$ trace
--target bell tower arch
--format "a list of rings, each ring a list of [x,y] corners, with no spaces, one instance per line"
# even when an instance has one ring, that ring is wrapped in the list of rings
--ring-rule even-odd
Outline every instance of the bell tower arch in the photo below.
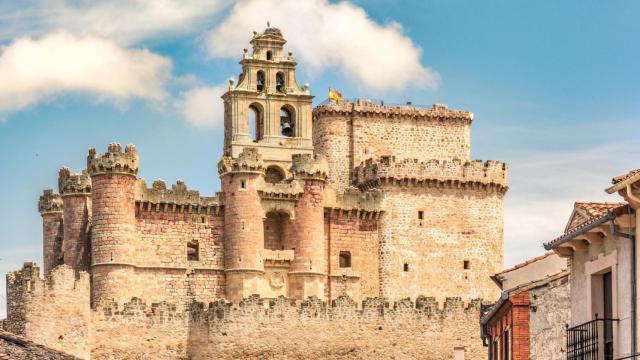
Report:
[[[224,154],[236,159],[245,147],[258,148],[266,166],[276,164],[287,170],[290,166],[293,154],[313,154],[312,133],[312,97],[308,85],[298,86],[295,72],[297,64],[291,52],[285,54],[284,49],[285,40],[280,30],[269,26],[263,33],[254,33],[251,41],[252,51],[245,49],[241,61],[242,71],[237,82],[230,80],[228,90],[222,97],[224,104],[224,117],[225,137]]]

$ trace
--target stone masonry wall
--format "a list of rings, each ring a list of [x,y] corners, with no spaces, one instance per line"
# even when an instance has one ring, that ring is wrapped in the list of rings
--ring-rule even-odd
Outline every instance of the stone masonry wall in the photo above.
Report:
[[[61,265],[53,269],[49,275],[43,280],[39,278],[39,268],[32,263],[26,263],[21,270],[7,274],[8,313],[6,329],[11,332],[24,336],[35,342],[52,348],[61,350],[82,358],[88,358],[90,346],[89,334],[90,324],[90,294],[89,275],[84,272],[79,273],[77,279],[74,269],[66,265]]]
[[[530,314],[530,341],[531,347],[530,360],[560,360],[566,358],[566,324],[570,324],[570,285],[568,277],[564,277],[554,281],[544,286],[530,290],[531,303]]]
[[[416,186],[398,187],[384,187],[383,213],[380,219],[381,277],[382,295],[394,300],[423,294],[436,297],[441,302],[445,297],[460,296],[467,301],[474,298],[481,298],[487,301],[494,301],[499,295],[489,276],[501,271],[503,259],[503,210],[501,194],[481,189],[459,189]],[[422,221],[418,212],[422,211]]]
[[[379,243],[377,219],[360,218],[337,211],[325,211],[325,238],[329,252],[329,282],[326,288],[327,293],[326,298],[330,300],[346,294],[359,303],[366,298],[379,296]],[[351,267],[341,269],[339,258],[341,251],[348,251],[351,255]]]
[[[479,301],[472,302],[467,309],[460,299],[448,299],[443,308],[439,308],[434,299],[420,298],[414,303],[407,299],[391,305],[381,298],[367,299],[360,310],[350,298],[337,298],[330,309],[317,299],[311,298],[300,304],[284,298],[272,299],[265,310],[262,299],[253,296],[234,307],[222,301],[210,304],[208,308],[195,307],[191,314],[188,352],[192,359],[366,359],[417,359],[452,360],[455,347],[465,348],[465,359],[477,360],[486,359],[486,351],[482,346],[477,325],[479,317]]]

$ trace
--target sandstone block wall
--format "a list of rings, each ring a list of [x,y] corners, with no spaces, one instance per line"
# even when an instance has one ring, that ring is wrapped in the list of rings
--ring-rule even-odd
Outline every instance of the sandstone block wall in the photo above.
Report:
[[[75,270],[67,265],[58,266],[43,280],[39,278],[39,268],[32,263],[26,263],[22,270],[7,274],[8,315],[5,326],[8,331],[24,336],[35,342],[52,348],[61,350],[82,358],[88,358],[90,349],[89,330],[91,326],[90,309],[90,292],[89,275],[84,272],[79,273],[77,279]]]
[[[554,281],[545,286],[530,290],[531,301],[530,316],[530,343],[531,345],[530,360],[561,360],[566,358],[566,325],[570,323],[570,285],[568,276]]]
[[[463,348],[467,359],[478,360],[486,358],[486,352],[479,337],[477,326],[479,315],[479,302],[473,302],[466,308],[460,299],[448,299],[441,309],[433,299],[419,298],[415,304],[408,300],[399,301],[392,305],[380,298],[367,299],[360,310],[350,298],[337,298],[331,308],[317,299],[311,298],[301,303],[282,298],[271,300],[266,310],[261,298],[253,297],[236,306],[222,302],[212,303],[206,308],[196,308],[192,310],[189,340],[189,355],[194,359],[228,359],[251,358],[278,359],[419,359],[449,360],[453,358],[454,348]]]

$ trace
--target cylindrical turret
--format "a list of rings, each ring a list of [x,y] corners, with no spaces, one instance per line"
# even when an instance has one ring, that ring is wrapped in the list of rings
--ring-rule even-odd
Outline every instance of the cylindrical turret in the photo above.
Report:
[[[299,154],[294,156],[291,170],[296,180],[304,181],[304,192],[299,199],[296,208],[296,216],[294,225],[296,240],[295,253],[290,274],[290,293],[293,298],[304,299],[312,295],[324,299],[324,288],[326,277],[327,252],[324,236],[324,214],[323,193],[328,171],[328,164],[325,156],[317,155]]]
[[[124,152],[119,144],[110,144],[106,153],[102,155],[96,154],[95,149],[90,149],[87,161],[87,167],[92,181],[92,213],[93,217],[91,235],[92,242],[91,253],[93,282],[92,287],[92,299],[94,303],[104,299],[117,299],[121,301],[129,301],[135,287],[133,273],[136,235],[135,218],[135,185],[139,162],[136,148],[132,145],[127,145]]]
[[[59,190],[64,206],[63,238],[62,249],[63,263],[68,265],[76,271],[88,271],[90,264],[90,246],[89,226],[91,218],[91,180],[87,171],[83,171],[82,174],[76,174],[64,166],[59,172]]]
[[[52,189],[45,189],[39,200],[38,207],[43,220],[43,248],[44,270],[44,276],[48,275],[53,268],[58,265],[61,255],[61,250],[63,238],[63,202],[59,194],[54,193]]]
[[[259,283],[264,270],[264,264],[262,258],[262,252],[264,248],[263,213],[258,189],[263,179],[264,168],[261,156],[256,148],[245,148],[238,158],[224,157],[218,163],[225,200],[224,218],[226,287],[227,298],[235,302],[250,295],[259,293]]]

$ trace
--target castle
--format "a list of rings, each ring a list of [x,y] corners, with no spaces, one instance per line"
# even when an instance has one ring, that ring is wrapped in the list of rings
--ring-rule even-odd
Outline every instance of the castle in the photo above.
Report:
[[[285,40],[279,30],[271,27],[251,38],[252,52],[244,51],[241,74],[224,95],[224,153],[218,164],[222,192],[206,198],[180,181],[169,187],[160,179],[149,185],[137,176],[140,163],[136,147],[110,144],[105,154],[89,149],[86,169],[78,173],[62,167],[59,174],[59,194],[46,189],[38,202],[43,221],[44,281],[34,263],[7,275],[8,307],[4,328],[84,358],[142,358],[140,351],[154,358],[258,357],[275,358],[301,350],[311,357],[336,357],[350,345],[363,339],[380,344],[354,350],[351,357],[384,356],[449,359],[455,355],[477,360],[485,357],[476,324],[479,318],[479,299],[494,301],[499,295],[489,276],[501,271],[503,251],[503,198],[508,186],[507,165],[498,161],[470,161],[470,126],[474,115],[438,104],[430,108],[381,105],[368,100],[336,100],[313,108],[309,86],[297,84],[293,54],[284,52]],[[400,335],[402,349],[394,349],[388,340]],[[304,351],[295,341],[316,342]],[[279,342],[262,341],[267,334]]]

